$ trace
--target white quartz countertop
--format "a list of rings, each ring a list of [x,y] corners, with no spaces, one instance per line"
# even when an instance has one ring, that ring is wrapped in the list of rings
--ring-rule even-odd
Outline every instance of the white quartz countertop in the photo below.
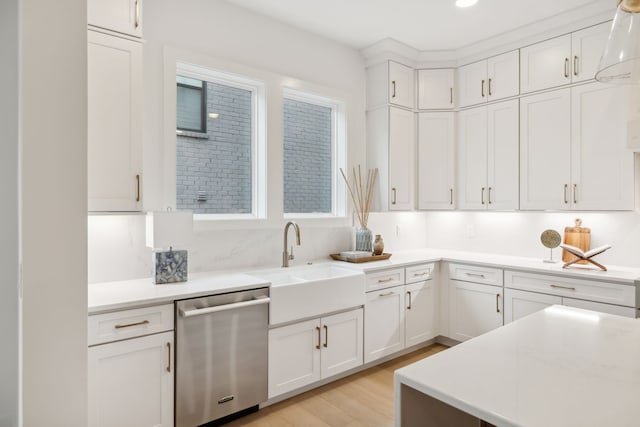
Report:
[[[396,406],[400,384],[404,384],[496,426],[567,427],[640,426],[640,320],[632,319],[561,306],[553,306],[403,368],[395,372]]]
[[[247,268],[242,272],[218,272],[190,273],[186,283],[155,285],[150,278],[124,281],[90,284],[88,288],[88,304],[89,314],[128,308],[171,302],[175,300],[253,288],[257,286],[268,286],[270,283],[250,274],[258,269]],[[473,252],[469,252],[439,249],[420,249],[416,250],[394,252],[389,260],[361,263],[353,263],[323,259],[313,263],[333,263],[341,267],[354,269],[366,273],[388,268],[401,267],[427,262],[450,261],[488,266],[507,269],[514,269],[588,279],[592,279],[628,285],[635,285],[640,282],[640,269],[614,266],[607,266],[609,270],[605,272],[592,267],[577,266],[567,269],[562,269],[562,263],[548,264],[539,259]],[[291,268],[305,268],[303,264]]]

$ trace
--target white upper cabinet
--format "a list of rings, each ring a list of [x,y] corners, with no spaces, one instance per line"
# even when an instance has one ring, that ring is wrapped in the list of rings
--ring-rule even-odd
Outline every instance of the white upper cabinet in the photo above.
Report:
[[[142,37],[142,0],[89,0],[87,4],[87,18],[88,24],[94,26],[137,37]]]
[[[418,70],[418,109],[423,110],[428,110],[451,109],[455,107],[454,100],[454,85],[455,69],[449,68],[444,69],[426,69]]]
[[[415,113],[397,108],[390,108],[389,117],[389,185],[390,189],[389,198],[389,210],[410,210],[414,209],[415,175]]]
[[[549,209],[560,210],[569,208],[569,189],[570,177],[571,93],[569,88],[520,98],[520,208],[524,210],[538,210]]]
[[[88,203],[89,211],[138,211],[142,209],[141,193],[142,165],[142,47],[141,43],[88,30]]]
[[[460,107],[469,106],[517,95],[519,91],[519,52],[515,50],[464,66],[458,68],[458,103]]]
[[[603,50],[607,39],[610,23],[603,23],[586,29],[531,45],[521,49],[520,55],[521,59],[521,92],[526,93],[578,82],[593,79]]]
[[[459,186],[458,205],[460,209],[501,210],[512,210],[518,208],[518,185],[519,169],[518,165],[519,141],[518,116],[519,112],[517,99],[459,112],[458,141],[458,182]]]
[[[388,105],[393,105],[411,109],[415,107],[416,90],[415,87],[415,69],[393,61],[386,61],[381,63],[367,68],[367,109],[369,110]]]
[[[627,110],[629,98],[629,89],[622,86],[605,85],[595,82],[571,88],[572,103],[571,132],[571,208],[575,210],[633,210],[634,206],[633,184],[634,172],[633,154],[626,148],[627,140]]]
[[[415,71],[410,67],[397,63],[393,61],[389,61],[389,82],[388,89],[389,103],[392,104],[408,108],[414,108],[415,104]]]
[[[455,113],[451,112],[418,113],[418,209],[436,209],[449,210],[454,209],[455,157]]]

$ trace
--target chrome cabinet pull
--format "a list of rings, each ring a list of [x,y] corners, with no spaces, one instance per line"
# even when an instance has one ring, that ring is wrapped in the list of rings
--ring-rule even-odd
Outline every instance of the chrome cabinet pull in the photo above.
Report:
[[[486,278],[484,274],[472,273],[466,272],[465,274],[468,276],[472,277],[476,277],[484,279]]]
[[[450,88],[450,104],[453,104],[453,88]]]
[[[450,192],[450,205],[453,205],[453,190],[451,187]]]
[[[481,97],[485,98],[485,81],[484,78],[481,82]]]
[[[568,188],[568,184],[564,184],[564,203],[567,204],[568,204],[567,193]]]
[[[412,296],[410,291],[408,291],[406,292],[409,298],[409,303],[407,307],[408,311],[409,310],[412,308],[411,300],[412,302]]]
[[[565,58],[564,65],[564,76],[565,78],[569,78],[569,58]]]
[[[481,190],[481,204],[484,205],[485,203],[484,197],[485,187],[482,187]]]
[[[392,98],[395,98],[396,96],[396,82],[394,79],[392,82]]]
[[[320,327],[316,326],[317,336],[318,340],[318,344],[316,345],[316,349],[320,349],[321,347],[321,331]]]
[[[578,70],[578,65],[579,59],[577,55],[575,56],[574,57],[573,63],[574,75],[577,76],[578,76],[579,71]]]
[[[324,325],[325,333],[325,342],[323,346],[326,348],[328,347],[328,326],[326,325]]]
[[[492,204],[491,195],[491,193],[492,187],[488,187],[488,204]]]
[[[498,294],[500,293],[496,294],[496,312],[499,313],[500,313],[499,300],[500,294]]]
[[[558,289],[561,289],[575,291],[576,289],[575,287],[563,286],[561,285],[551,284],[550,287]]]
[[[573,184],[573,203],[576,204],[577,204],[577,184]]]
[[[172,343],[168,342],[167,343],[168,362],[167,369],[166,367],[167,372],[171,372],[171,344]]]
[[[139,28],[140,20],[140,0],[136,0],[135,3],[135,27],[136,29]]]
[[[488,95],[491,96],[492,94],[492,87],[491,82],[492,84],[492,78],[489,78],[488,81]]]
[[[116,329],[118,329],[136,326],[145,325],[150,323],[150,321],[146,320],[144,320],[139,322],[127,324],[117,324],[113,327]]]
[[[140,176],[138,173],[136,176],[136,202],[139,202],[140,200]]]
[[[380,294],[379,293],[379,297],[384,297],[389,296],[394,294],[394,292],[392,291],[388,292]]]
[[[396,188],[392,188],[393,196],[392,205],[395,205],[397,201],[397,192]]]

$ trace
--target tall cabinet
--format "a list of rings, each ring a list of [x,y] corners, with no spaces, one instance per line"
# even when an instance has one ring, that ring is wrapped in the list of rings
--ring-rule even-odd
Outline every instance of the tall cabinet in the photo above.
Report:
[[[420,112],[418,118],[418,209],[433,209],[450,210],[455,208],[455,112]]]
[[[91,0],[88,4],[88,148],[88,211],[142,211],[142,60],[142,20],[140,0],[121,0],[115,1]]]

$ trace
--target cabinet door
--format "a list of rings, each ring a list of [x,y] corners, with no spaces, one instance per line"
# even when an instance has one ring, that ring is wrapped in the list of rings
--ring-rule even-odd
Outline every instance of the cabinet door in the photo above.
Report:
[[[463,107],[483,103],[487,101],[487,60],[477,62],[457,68],[458,96],[458,106]]]
[[[633,318],[636,318],[636,309],[632,307],[627,307],[590,301],[576,299],[563,297],[562,300],[562,304],[567,306],[585,309],[604,313]]]
[[[461,209],[486,209],[488,200],[487,183],[487,107],[479,107],[458,112],[458,128],[457,167],[458,185],[457,206]]]
[[[426,69],[422,70],[418,70],[418,109],[451,109],[455,106],[453,93],[454,89],[454,69]]]
[[[174,388],[173,331],[149,336],[90,347],[88,351],[88,393],[89,427],[144,427],[173,426]]]
[[[633,184],[634,180],[634,155],[626,148],[627,140],[627,114],[629,89],[622,86],[605,85],[595,82],[571,88],[572,100],[571,167],[572,177],[571,200],[573,210],[633,210],[634,206]]]
[[[487,157],[488,161],[487,168],[487,203],[488,209],[505,210],[513,210],[518,209],[519,203],[519,101],[515,99],[487,106],[488,129],[487,148]]]
[[[415,115],[413,112],[391,107],[389,114],[389,132],[390,136],[389,145],[389,210],[410,210],[414,209],[415,167]]]
[[[496,100],[520,94],[519,93],[519,51],[516,50],[492,57],[487,60],[487,100]]]
[[[522,93],[530,92],[554,87],[570,83],[571,81],[571,34],[558,37],[520,49],[520,88]]]
[[[418,344],[433,338],[437,335],[436,328],[436,303],[435,284],[433,280],[414,283],[405,286],[406,307],[405,318],[405,346],[407,347]]]
[[[414,108],[414,100],[415,94],[414,89],[415,71],[410,67],[391,61],[389,61],[389,103],[409,108]]]
[[[396,287],[367,293],[366,298],[365,311],[364,362],[366,363],[401,350],[405,347],[404,342],[404,324],[405,308],[404,285]]]
[[[598,68],[600,60],[606,44],[611,26],[610,21],[594,26],[572,33],[572,83],[593,79]]]
[[[453,112],[442,112],[438,113],[418,113],[418,203],[419,209],[454,209],[454,171],[455,159],[454,155],[455,139],[455,125]]]
[[[90,211],[138,211],[142,209],[140,190],[142,161],[142,47],[140,43],[91,31],[88,31],[88,202]]]
[[[89,0],[87,4],[87,20],[89,25],[91,25],[138,37],[142,37],[142,25],[141,6],[142,0]]]
[[[321,350],[321,329],[319,320],[315,319],[269,330],[269,368],[268,372],[269,398],[276,396],[314,382],[321,379],[320,362]]]
[[[520,210],[569,209],[570,192],[569,185],[570,181],[571,99],[570,88],[520,98]]]
[[[362,365],[363,361],[363,308],[351,311],[321,318],[322,330],[321,375],[322,378],[327,378],[356,367]]]
[[[464,341],[492,330],[502,325],[503,321],[502,304],[503,288],[494,286],[450,280],[450,338],[460,341]]]
[[[562,298],[558,296],[523,291],[510,289],[504,289],[504,323],[506,324],[541,310],[549,306],[556,304],[562,304]]]

